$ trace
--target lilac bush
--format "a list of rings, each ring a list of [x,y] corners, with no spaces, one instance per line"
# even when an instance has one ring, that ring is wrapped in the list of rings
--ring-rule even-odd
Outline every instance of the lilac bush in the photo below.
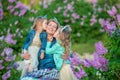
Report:
[[[20,0],[6,0],[6,3],[4,0],[0,0],[0,49],[1,47],[0,52],[1,52],[0,57],[0,70],[1,74],[0,79],[7,80],[18,80],[20,76],[20,73],[14,69],[18,66],[15,62],[17,60],[21,60],[21,58],[17,56],[19,55],[17,54],[21,53],[21,47],[26,35],[30,29],[35,18],[39,16],[47,14],[48,15],[48,19],[50,18],[57,17],[61,25],[64,25],[69,24],[68,26],[72,28],[72,42],[78,43],[80,42],[95,41],[92,39],[96,38],[95,40],[97,41],[103,38],[103,41],[97,42],[95,45],[95,49],[96,49],[93,53],[93,59],[80,59],[76,53],[73,54],[73,58],[69,58],[72,64],[71,68],[78,79],[89,80],[101,80],[101,79],[105,80],[109,80],[113,78],[113,79],[118,80],[120,79],[120,73],[119,75],[120,69],[119,63],[120,51],[120,37],[119,39],[120,33],[120,16],[119,11],[120,7],[119,4],[116,5],[115,1],[117,2],[117,0],[111,0],[115,4],[114,6],[110,6],[108,0],[103,1],[99,0],[90,0],[93,2],[89,3],[84,1],[86,0],[76,0],[72,1],[66,0],[61,1],[51,0],[45,0],[41,1],[41,5],[39,10],[28,9]],[[105,35],[105,39],[107,36],[107,39],[104,40],[103,34]],[[107,49],[103,46],[103,42],[107,48]],[[17,75],[15,76],[12,75]]]
[[[107,64],[108,66],[108,61],[105,57],[105,54],[109,51],[102,45],[104,44],[100,41],[96,43],[95,46],[96,50],[93,54],[93,59],[92,60],[90,59],[80,59],[80,57],[77,57],[79,56],[75,53],[73,53],[73,57],[69,57],[69,59],[71,62],[71,66],[74,73],[77,78],[80,79],[84,78],[85,76],[89,77],[91,76],[87,75],[87,71],[86,73],[85,69],[90,70],[91,67],[94,69],[98,70],[99,72],[99,70],[103,71],[103,72],[108,70]],[[94,75],[94,74],[98,71],[94,72],[92,73],[92,77],[93,75],[95,76],[97,75]]]

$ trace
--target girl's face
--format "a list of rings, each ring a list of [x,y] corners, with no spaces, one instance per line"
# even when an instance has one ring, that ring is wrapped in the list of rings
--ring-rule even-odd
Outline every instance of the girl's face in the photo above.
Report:
[[[46,30],[47,24],[47,20],[46,19],[43,21],[42,28],[43,26],[43,30]]]
[[[54,37],[58,39],[59,39],[60,34],[61,30],[61,28],[58,28],[56,32],[54,33]]]
[[[46,31],[49,35],[50,34],[54,35],[55,31],[56,33],[57,28],[57,24],[54,22],[52,21],[48,23]]]
[[[36,23],[36,29],[38,30],[42,30],[42,26],[41,28],[42,24],[42,22],[40,21]]]
[[[59,39],[62,40],[64,39],[64,34],[65,33],[61,32],[59,34]]]

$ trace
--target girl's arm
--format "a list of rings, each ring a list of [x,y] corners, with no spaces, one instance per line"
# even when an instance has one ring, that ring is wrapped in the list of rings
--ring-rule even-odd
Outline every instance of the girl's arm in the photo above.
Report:
[[[52,48],[48,47],[46,49],[46,54],[63,54],[64,52],[64,48],[58,43],[56,43],[56,44],[51,47]]]
[[[30,37],[31,31],[30,31],[27,36],[22,47],[23,51],[24,49],[27,50],[26,47],[27,43],[30,41]]]
[[[46,47],[47,43],[47,33],[46,32],[42,32],[40,35],[41,41],[41,52],[45,52]]]

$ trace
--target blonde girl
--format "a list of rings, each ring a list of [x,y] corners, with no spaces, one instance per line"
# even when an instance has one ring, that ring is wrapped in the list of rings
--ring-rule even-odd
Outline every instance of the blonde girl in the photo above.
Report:
[[[27,72],[30,72],[34,70],[34,71],[37,70],[38,64],[38,52],[42,53],[41,54],[41,56],[39,57],[43,58],[44,56],[44,55],[46,44],[47,40],[46,42],[47,35],[45,31],[46,29],[47,23],[47,19],[44,17],[40,17],[36,18],[32,27],[32,28],[27,36],[25,41],[22,47],[23,50],[21,51],[23,51],[22,58],[24,58],[24,54],[30,54],[30,56],[31,56],[29,60],[24,60],[24,64],[25,64],[23,69],[21,77],[27,74]]]

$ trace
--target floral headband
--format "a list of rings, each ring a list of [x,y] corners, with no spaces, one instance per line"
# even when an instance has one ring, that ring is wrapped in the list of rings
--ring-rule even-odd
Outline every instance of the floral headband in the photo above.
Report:
[[[61,32],[65,31],[66,32],[71,32],[72,30],[70,26],[69,25],[65,25],[67,26],[62,27]]]
[[[43,15],[45,16],[40,16],[37,18],[43,19],[47,19],[47,15]]]

